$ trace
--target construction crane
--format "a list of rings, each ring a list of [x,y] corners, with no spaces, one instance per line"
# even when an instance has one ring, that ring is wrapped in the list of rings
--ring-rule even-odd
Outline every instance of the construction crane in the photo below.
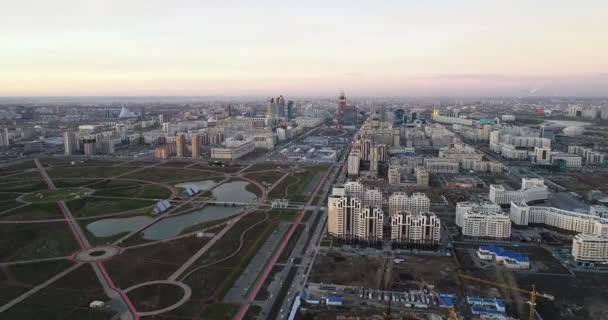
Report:
[[[527,294],[529,294],[530,298],[528,302],[530,308],[528,320],[536,320],[536,303],[537,297],[541,297],[550,300],[554,300],[554,296],[546,294],[540,293],[537,291],[535,285],[532,285],[532,290],[527,290],[515,287],[512,287],[508,285],[487,280],[474,277],[469,275],[463,274],[458,274],[461,278],[470,280],[486,284],[493,286],[515,291]]]
[[[426,288],[432,295],[436,296],[438,300],[442,300],[441,296],[435,291],[434,292],[434,287],[427,283],[425,279],[421,277],[421,281]],[[459,320],[457,314],[455,310],[455,306],[451,305],[449,309],[449,320]]]

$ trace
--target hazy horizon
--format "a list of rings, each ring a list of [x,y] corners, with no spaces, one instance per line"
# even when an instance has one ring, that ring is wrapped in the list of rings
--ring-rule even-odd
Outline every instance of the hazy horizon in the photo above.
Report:
[[[264,97],[281,94],[288,96],[334,97],[341,90],[354,97],[605,97],[608,93],[608,32],[604,21],[608,3],[604,1],[462,1],[455,3],[445,0],[424,2],[402,1],[365,2],[339,1],[311,1],[292,3],[281,1],[261,1],[252,6],[236,1],[127,1],[121,2],[64,0],[51,2],[17,1],[5,5],[0,15],[0,96],[7,97],[151,97]]]

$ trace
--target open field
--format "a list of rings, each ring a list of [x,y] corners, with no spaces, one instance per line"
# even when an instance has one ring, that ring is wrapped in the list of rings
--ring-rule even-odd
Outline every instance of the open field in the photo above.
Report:
[[[329,250],[325,252],[320,252],[315,261],[310,277],[310,281],[316,283],[336,284],[341,285],[361,286],[372,289],[381,289],[383,259],[378,257],[361,255],[344,255],[334,250]]]
[[[107,178],[119,175],[124,174],[133,170],[137,168],[113,167],[98,166],[86,167],[58,167],[48,168],[47,171],[48,174],[51,179],[60,178]]]
[[[111,199],[91,197],[88,197],[66,202],[75,217],[86,217],[116,213],[149,207],[151,212],[155,201],[127,199]]]
[[[0,233],[2,236],[0,239],[0,261],[14,261],[58,257],[69,255],[76,251],[78,247],[71,232],[66,223],[62,222],[56,222],[54,223],[41,223],[12,225],[10,224],[0,224]]]
[[[1,305],[22,294],[34,286],[46,280],[71,266],[72,262],[68,260],[60,260],[34,264],[18,265],[3,267],[0,268],[0,305]]]
[[[0,220],[8,220],[12,221],[23,220],[31,220],[54,219],[59,219],[63,218],[63,214],[61,212],[57,203],[49,202],[51,203],[39,203],[29,204],[14,210],[5,213],[0,216]]]
[[[151,168],[146,168],[124,176],[121,178],[144,180],[158,182],[173,183],[185,181],[191,181],[200,180],[222,176],[219,174],[208,172],[192,169],[164,168],[153,167]]]
[[[70,319],[103,320],[109,319],[113,315],[104,310],[93,310],[87,305],[92,301],[96,300],[107,301],[108,299],[97,280],[90,265],[84,265],[56,282],[36,293],[24,301],[7,310],[2,316],[6,319],[32,320],[39,319],[42,314],[45,319]]]

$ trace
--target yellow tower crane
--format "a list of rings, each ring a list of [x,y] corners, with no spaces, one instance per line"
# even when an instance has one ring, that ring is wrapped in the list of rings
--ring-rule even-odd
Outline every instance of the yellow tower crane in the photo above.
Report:
[[[515,287],[512,287],[508,285],[487,280],[474,277],[469,275],[463,274],[458,274],[461,278],[478,282],[502,288],[519,292],[529,294],[530,298],[529,302],[530,308],[528,320],[536,320],[536,303],[537,297],[541,297],[550,300],[554,300],[554,296],[546,294],[539,293],[536,289],[535,285],[532,285],[532,290],[527,290]]]

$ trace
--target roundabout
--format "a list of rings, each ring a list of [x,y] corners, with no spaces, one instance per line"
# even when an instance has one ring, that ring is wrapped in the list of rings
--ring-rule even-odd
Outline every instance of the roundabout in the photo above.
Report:
[[[122,250],[121,248],[114,246],[100,246],[98,247],[94,247],[79,251],[79,252],[75,253],[73,257],[75,261],[87,263],[101,261],[109,259],[120,254]]]

